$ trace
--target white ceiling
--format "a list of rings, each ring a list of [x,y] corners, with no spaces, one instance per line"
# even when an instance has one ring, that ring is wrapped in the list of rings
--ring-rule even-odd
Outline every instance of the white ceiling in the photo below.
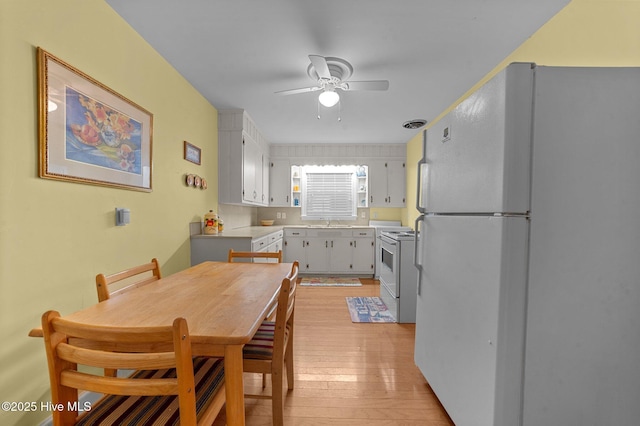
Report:
[[[119,14],[205,97],[218,109],[241,108],[246,110],[270,143],[405,143],[421,130],[408,130],[401,127],[405,121],[421,118],[431,121],[475,84],[570,1],[565,0],[184,0],[105,0]],[[355,68],[351,80],[389,80],[390,86],[387,92],[341,91],[340,122],[337,108],[321,109],[321,119],[317,119],[318,111],[317,92],[278,97],[273,92],[315,85],[306,72],[310,54],[343,58]]]

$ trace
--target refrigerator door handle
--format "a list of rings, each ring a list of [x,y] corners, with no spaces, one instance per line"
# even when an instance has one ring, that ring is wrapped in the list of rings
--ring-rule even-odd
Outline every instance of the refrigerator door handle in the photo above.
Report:
[[[419,161],[417,165],[417,189],[416,204],[416,208],[420,214],[426,213],[426,207],[422,205],[422,173],[423,165],[426,169],[427,165],[426,152],[427,136],[427,132],[425,129],[423,132],[423,156]]]
[[[415,221],[414,227],[415,231],[414,248],[414,264],[418,272],[417,279],[417,294],[420,295],[421,291],[421,285],[423,268],[422,261],[422,254],[419,249],[420,249],[421,245],[420,243],[422,238],[426,236],[424,232],[420,230],[419,224],[424,223],[425,215],[421,214]]]

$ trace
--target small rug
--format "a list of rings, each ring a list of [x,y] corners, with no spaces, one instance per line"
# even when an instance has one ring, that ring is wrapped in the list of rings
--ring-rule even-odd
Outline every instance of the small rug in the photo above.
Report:
[[[387,306],[384,303],[379,297],[346,297],[346,300],[352,322],[359,323],[363,322],[370,323],[395,323],[396,321],[388,310]]]
[[[333,286],[344,287],[361,286],[362,284],[358,278],[342,277],[303,277],[299,285],[304,286],[315,286],[320,287]]]

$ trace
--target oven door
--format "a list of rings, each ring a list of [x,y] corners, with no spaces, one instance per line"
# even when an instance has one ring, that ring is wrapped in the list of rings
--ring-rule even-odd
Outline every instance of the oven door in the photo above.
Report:
[[[398,250],[397,241],[383,235],[380,238],[380,255],[381,261],[380,282],[386,289],[394,298],[398,298],[397,286],[398,282],[397,278],[398,272]]]

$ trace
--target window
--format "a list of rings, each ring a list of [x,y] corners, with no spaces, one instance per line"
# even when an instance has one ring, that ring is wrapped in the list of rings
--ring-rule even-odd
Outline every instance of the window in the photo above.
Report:
[[[302,191],[301,215],[302,219],[313,220],[355,220],[357,216],[357,188],[356,166],[303,166],[301,187]]]

